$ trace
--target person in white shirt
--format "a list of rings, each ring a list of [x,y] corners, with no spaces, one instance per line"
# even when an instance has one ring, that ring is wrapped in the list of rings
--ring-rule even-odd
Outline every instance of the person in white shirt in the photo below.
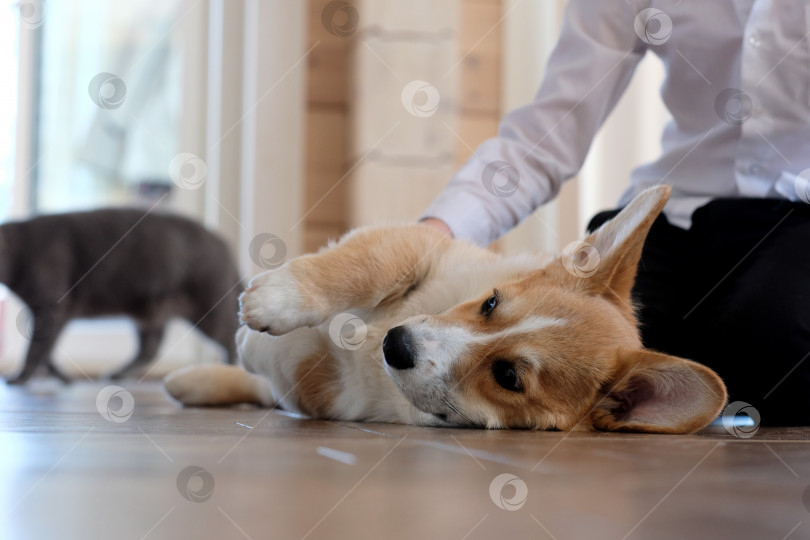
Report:
[[[673,118],[663,131],[661,157],[634,170],[618,206],[622,207],[647,187],[661,183],[673,186],[673,196],[647,239],[634,292],[639,302],[642,336],[646,346],[702,362],[717,370],[729,386],[730,400],[752,403],[766,424],[810,424],[810,118],[810,4],[793,0],[729,0],[666,2],[634,0],[571,0],[566,8],[562,33],[550,58],[543,83],[533,102],[504,116],[497,136],[483,143],[424,214],[421,221],[455,237],[486,246],[557,194],[561,184],[579,171],[596,132],[617,102],[643,55],[650,51],[660,57],[668,73],[660,93]],[[593,229],[614,215],[616,211],[598,214],[588,227]],[[492,181],[496,171],[503,184]]]

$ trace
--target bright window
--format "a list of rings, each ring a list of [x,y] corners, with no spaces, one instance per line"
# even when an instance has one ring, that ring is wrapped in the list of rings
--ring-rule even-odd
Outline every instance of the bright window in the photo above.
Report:
[[[168,165],[179,151],[180,117],[182,110],[182,44],[175,27],[180,20],[179,1],[128,0],[124,2],[99,2],[95,0],[75,0],[68,2],[49,2],[43,27],[41,63],[39,68],[40,88],[37,167],[34,179],[33,203],[35,214],[113,205],[142,203],[148,205],[172,188]]]
[[[17,105],[18,43],[17,15],[12,6],[6,6],[6,9],[0,9],[0,71],[3,75],[3,84],[0,84],[0,221],[4,220],[8,215],[11,204],[11,197],[14,175],[15,138]]]

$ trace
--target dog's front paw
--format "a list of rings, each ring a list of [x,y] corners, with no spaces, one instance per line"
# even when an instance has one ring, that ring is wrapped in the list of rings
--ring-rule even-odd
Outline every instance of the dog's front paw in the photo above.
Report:
[[[269,271],[254,278],[249,287],[240,297],[241,315],[241,320],[254,330],[280,336],[302,326],[313,326],[322,322],[320,317],[315,312],[308,308],[299,288],[299,284],[291,274],[287,266],[277,270]]]

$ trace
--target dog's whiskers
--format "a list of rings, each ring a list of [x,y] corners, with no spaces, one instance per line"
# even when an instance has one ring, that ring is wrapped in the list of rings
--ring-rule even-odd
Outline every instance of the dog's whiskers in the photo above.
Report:
[[[467,423],[472,425],[473,423],[470,418],[460,411],[456,405],[451,402],[448,398],[445,397],[441,400],[444,405],[454,413],[466,421]]]

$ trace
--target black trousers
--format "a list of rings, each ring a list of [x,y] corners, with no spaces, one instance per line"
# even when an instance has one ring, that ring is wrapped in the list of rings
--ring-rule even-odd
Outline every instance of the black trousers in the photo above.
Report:
[[[714,369],[725,381],[732,401],[745,401],[759,410],[762,425],[810,425],[810,205],[770,199],[718,199],[696,210],[690,231],[672,226],[662,214],[654,224],[644,246],[633,294],[640,307],[640,330],[646,347],[700,362]],[[617,214],[616,210],[597,214],[588,225],[590,231]]]

